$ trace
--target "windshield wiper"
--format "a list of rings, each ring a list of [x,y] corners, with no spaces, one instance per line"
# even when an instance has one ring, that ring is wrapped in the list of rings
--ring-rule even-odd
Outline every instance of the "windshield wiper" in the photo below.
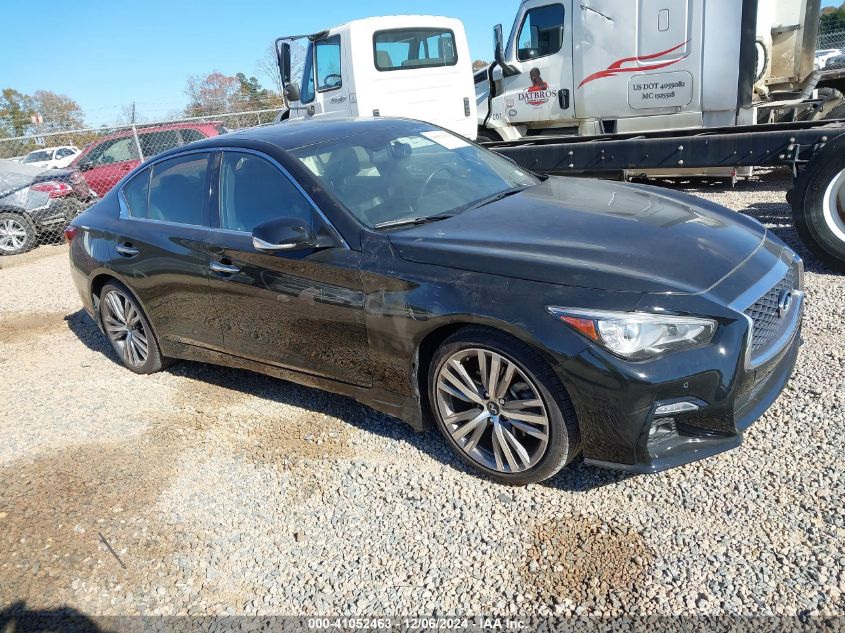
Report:
[[[455,214],[438,214],[440,215],[435,215],[419,217],[403,218],[381,222],[374,225],[373,229],[393,228],[403,226],[412,226],[447,219],[453,216]]]
[[[531,187],[532,185],[514,187],[500,192],[472,204],[465,209],[466,210],[479,208],[523,191]]]

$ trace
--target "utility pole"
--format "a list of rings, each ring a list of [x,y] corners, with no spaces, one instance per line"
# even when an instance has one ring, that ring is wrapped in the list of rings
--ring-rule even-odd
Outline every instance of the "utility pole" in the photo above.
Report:
[[[131,122],[134,126],[135,121],[136,109],[136,105],[134,101],[132,103],[131,118]]]

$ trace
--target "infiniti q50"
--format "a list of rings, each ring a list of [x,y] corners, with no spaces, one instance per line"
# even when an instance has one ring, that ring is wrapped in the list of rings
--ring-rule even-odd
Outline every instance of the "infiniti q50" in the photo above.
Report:
[[[645,186],[532,175],[504,158],[430,124],[407,120],[381,118],[288,123],[212,138],[174,149],[139,166],[67,229],[72,275],[84,304],[128,369],[142,374],[159,371],[172,359],[187,359],[243,368],[344,394],[425,430],[436,426],[459,456],[494,479],[515,484],[545,480],[580,454],[588,463],[635,472],[656,472],[739,446],[746,428],[772,404],[791,375],[800,343],[803,268],[800,258],[758,222],[692,196]]]

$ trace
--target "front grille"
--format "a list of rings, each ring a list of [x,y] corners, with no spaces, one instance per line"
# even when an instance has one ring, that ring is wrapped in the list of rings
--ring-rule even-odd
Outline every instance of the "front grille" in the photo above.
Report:
[[[753,323],[751,348],[752,358],[765,350],[772,341],[776,339],[783,329],[792,320],[781,318],[778,313],[778,304],[781,293],[785,290],[792,290],[796,288],[797,265],[793,263],[783,278],[751,306],[745,310],[745,314],[751,319]]]

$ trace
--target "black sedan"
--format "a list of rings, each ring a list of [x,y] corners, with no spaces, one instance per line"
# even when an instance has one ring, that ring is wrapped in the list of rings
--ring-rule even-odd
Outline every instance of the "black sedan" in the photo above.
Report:
[[[532,175],[505,159],[425,122],[382,119],[286,123],[205,140],[167,152],[138,167],[67,229],[72,273],[83,302],[129,370],[141,373],[157,372],[172,359],[188,359],[244,368],[351,396],[423,430],[435,425],[462,458],[497,480],[515,484],[543,481],[581,453],[588,463],[635,472],[655,472],[739,446],[744,430],[773,403],[790,377],[799,348],[803,296],[801,259],[756,221],[691,196],[650,187]]]

